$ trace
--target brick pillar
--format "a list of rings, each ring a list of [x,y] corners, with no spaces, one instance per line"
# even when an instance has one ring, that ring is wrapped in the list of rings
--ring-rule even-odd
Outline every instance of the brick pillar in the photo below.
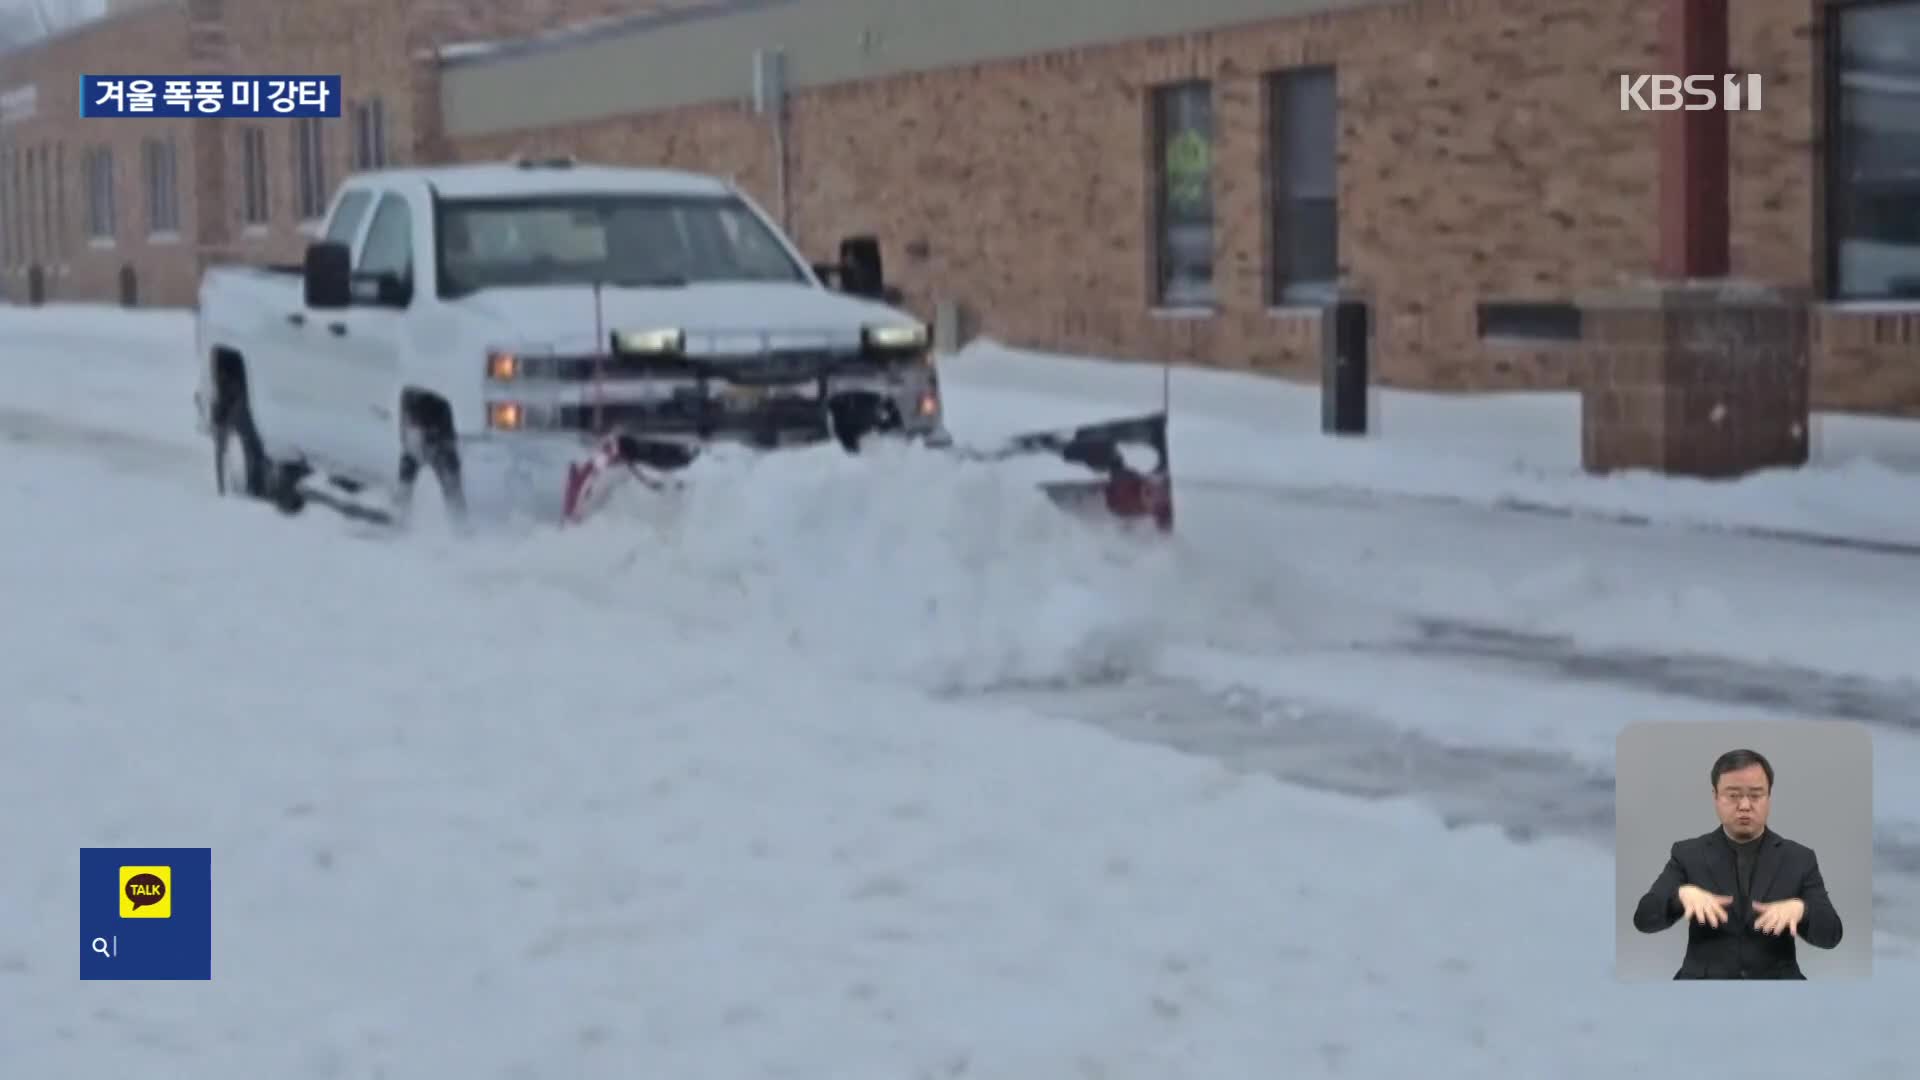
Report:
[[[191,189],[187,192],[196,281],[210,267],[235,258],[232,230],[234,204],[228,193],[233,170],[227,151],[232,122],[224,119],[194,119],[189,126],[189,142]],[[230,42],[225,19],[225,5],[214,0],[188,0],[183,12],[187,22],[189,68],[193,73],[214,76],[232,71]],[[189,292],[189,304],[198,289]]]
[[[1662,279],[1675,281],[1722,277],[1730,273],[1729,123],[1726,111],[1718,109],[1659,113],[1660,207],[1659,273]],[[1728,0],[1664,0],[1660,21],[1663,73],[1720,76],[1729,70]]]
[[[1584,298],[1582,460],[1588,472],[1636,469],[1724,479],[1764,468],[1803,465],[1809,458],[1810,390],[1807,298],[1730,277],[1728,113],[1717,111],[1668,112],[1644,119],[1659,125],[1660,162],[1659,257],[1654,280]],[[1662,0],[1662,74],[1722,76],[1729,71],[1727,0]]]
[[[1801,465],[1807,461],[1809,438],[1808,306],[1801,298],[1769,289],[1730,283],[1657,283],[1587,299],[1585,311],[1589,379],[1583,394],[1583,460],[1590,471],[1641,469],[1698,477],[1729,478],[1763,467]]]

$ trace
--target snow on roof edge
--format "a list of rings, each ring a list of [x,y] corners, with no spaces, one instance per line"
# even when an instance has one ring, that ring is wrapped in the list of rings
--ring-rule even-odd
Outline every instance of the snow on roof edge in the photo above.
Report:
[[[523,36],[451,42],[421,51],[446,66],[463,66],[556,50],[576,45],[588,39],[644,33],[669,26],[747,13],[790,4],[796,0],[679,0],[671,6],[598,17]]]

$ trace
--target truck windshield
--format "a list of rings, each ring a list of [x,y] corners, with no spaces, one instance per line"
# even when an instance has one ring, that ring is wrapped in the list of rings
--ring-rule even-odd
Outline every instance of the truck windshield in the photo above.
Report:
[[[701,282],[802,282],[806,271],[746,203],[734,196],[628,196],[624,195],[441,201],[437,228],[442,293],[451,297],[497,287],[600,283],[626,287],[675,286]]]

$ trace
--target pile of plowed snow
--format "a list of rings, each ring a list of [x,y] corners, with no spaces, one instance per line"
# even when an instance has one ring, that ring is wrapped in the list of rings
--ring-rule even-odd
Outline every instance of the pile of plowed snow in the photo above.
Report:
[[[1019,684],[1078,683],[1117,677],[1148,663],[1160,642],[1163,604],[1171,600],[1175,563],[1172,547],[1156,533],[1065,512],[1037,489],[1040,480],[1091,477],[1049,458],[988,465],[921,448],[890,444],[849,456],[832,445],[765,455],[719,448],[688,471],[683,490],[665,496],[629,489],[581,528],[480,538],[458,561],[495,574],[532,576],[579,592],[594,602],[654,612],[686,635],[738,653],[744,664],[768,647],[797,651],[844,674],[908,680],[935,691],[964,691]]]

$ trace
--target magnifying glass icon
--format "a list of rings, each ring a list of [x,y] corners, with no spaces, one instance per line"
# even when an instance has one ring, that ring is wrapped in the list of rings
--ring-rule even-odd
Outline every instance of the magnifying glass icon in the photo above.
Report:
[[[103,937],[97,937],[92,940],[91,945],[92,951],[102,956],[111,958],[113,954],[109,951],[108,940]]]

